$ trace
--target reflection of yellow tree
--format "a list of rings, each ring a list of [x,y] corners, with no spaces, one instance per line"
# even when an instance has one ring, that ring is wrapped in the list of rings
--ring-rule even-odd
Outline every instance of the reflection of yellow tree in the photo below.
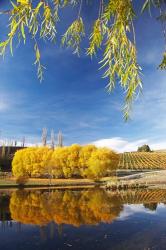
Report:
[[[85,224],[95,225],[101,222],[105,222],[110,223],[118,216],[122,209],[122,206],[117,197],[116,194],[112,195],[108,194],[103,190],[72,191],[68,190],[66,191],[53,191],[49,193],[47,192],[16,191],[12,195],[10,203],[10,207],[11,215],[13,219],[22,223],[28,224],[45,225],[52,221],[58,224],[70,224],[75,226],[79,226]]]
[[[149,204],[144,206],[152,209],[154,209],[157,203],[166,202],[166,190],[145,190],[113,192],[106,192],[105,190],[97,189],[89,189],[91,190],[74,191],[68,190],[64,191],[56,190],[48,192],[32,191],[19,191],[13,192],[10,201],[10,210],[12,219],[22,223],[38,225],[43,226],[53,221],[58,225],[65,224],[70,224],[75,226],[86,225],[95,225],[102,222],[106,223],[110,223],[117,218],[122,210],[124,204]]]
[[[11,217],[15,220],[26,224],[30,224],[43,225],[47,224],[50,220],[52,218],[48,218],[48,214],[45,210],[43,204],[43,200],[42,196],[44,196],[40,193],[36,192],[34,192],[17,191],[12,193],[12,196],[10,202],[10,207]]]

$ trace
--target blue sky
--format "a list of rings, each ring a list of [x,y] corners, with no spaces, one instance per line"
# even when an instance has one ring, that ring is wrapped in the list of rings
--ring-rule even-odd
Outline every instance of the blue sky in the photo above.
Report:
[[[47,67],[44,76],[44,81],[40,84],[36,76],[36,70],[33,64],[34,59],[33,48],[31,41],[27,42],[25,46],[21,46],[14,50],[14,58],[8,52],[4,60],[0,60],[0,123],[1,139],[10,140],[20,140],[25,135],[27,143],[40,143],[42,127],[47,127],[49,132],[53,128],[56,134],[60,129],[64,135],[64,142],[67,146],[72,143],[77,143],[84,144],[94,142],[100,146],[108,146],[120,151],[135,150],[140,144],[149,143],[152,148],[166,148],[166,72],[157,69],[162,57],[162,53],[164,49],[164,41],[160,24],[155,19],[147,14],[145,14],[135,22],[138,51],[138,58],[143,70],[143,95],[135,102],[131,116],[131,120],[125,124],[121,110],[123,103],[124,94],[118,86],[112,94],[108,94],[106,90],[107,80],[102,78],[102,73],[99,69],[98,61],[100,57],[92,59],[81,53],[80,58],[72,54],[70,50],[60,48],[58,45],[53,45],[41,43],[42,57],[43,64]],[[96,11],[94,6],[93,13],[88,12],[87,9],[83,9],[83,17],[87,17],[87,30],[90,27],[91,19]],[[0,29],[4,31],[5,20],[1,20]],[[67,25],[65,21],[65,25],[58,27],[61,33]],[[71,18],[73,13],[67,13],[67,20]],[[82,47],[87,46],[86,41]],[[1,36],[5,37],[2,31]]]

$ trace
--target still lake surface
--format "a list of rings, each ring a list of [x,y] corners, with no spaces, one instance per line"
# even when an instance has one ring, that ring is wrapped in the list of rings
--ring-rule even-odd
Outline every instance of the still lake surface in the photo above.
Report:
[[[15,191],[5,190],[0,190],[0,250],[18,250],[20,249],[43,250],[80,249],[89,250],[93,249],[98,250],[133,250],[140,249],[145,250],[156,249],[166,249],[166,190],[136,190],[113,192],[100,189],[58,190],[19,190]]]

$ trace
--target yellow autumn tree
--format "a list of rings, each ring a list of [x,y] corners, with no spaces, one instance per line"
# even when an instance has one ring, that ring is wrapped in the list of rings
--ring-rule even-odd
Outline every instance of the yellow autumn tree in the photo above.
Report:
[[[46,149],[43,155],[42,159],[42,163],[44,171],[44,173],[48,174],[48,176],[53,177],[53,171],[54,173],[53,168],[53,163],[52,159],[53,151],[54,150]]]
[[[43,163],[42,156],[43,158],[44,148],[29,148],[31,149],[27,149],[24,154],[27,160],[29,160],[29,164],[27,166],[28,167],[24,166],[26,167],[28,172],[30,176],[34,177],[37,176],[37,177],[41,175],[44,171],[42,161]],[[25,164],[26,165],[26,161]]]
[[[48,164],[49,163],[45,161],[48,160],[48,156],[47,156],[51,151],[49,148],[45,147],[30,147],[32,148],[28,148],[20,150],[15,153],[14,158],[12,162],[12,171],[14,176],[18,177],[22,176],[27,175],[30,177],[40,176],[46,172],[46,167]]]
[[[88,162],[88,166],[87,175],[91,176],[95,178],[103,177],[107,175],[108,175],[108,171],[117,169],[119,160],[119,156],[115,152],[110,150],[106,148],[102,148],[98,149],[93,152],[92,153],[90,158]]]
[[[59,148],[55,149],[53,156],[54,156],[55,162],[55,173],[57,168],[59,168],[57,169],[61,168],[61,170],[65,178],[70,178],[72,176],[72,172],[70,167],[69,167],[67,158],[68,158],[69,151],[69,147],[61,147],[63,148]]]
[[[79,163],[80,156],[81,146],[76,144],[74,144],[69,147],[68,148],[67,164],[67,167],[70,168],[71,174],[71,176],[80,176],[80,172]]]
[[[13,175],[17,177],[24,176],[26,173],[27,175],[26,169],[24,167],[24,160],[23,156],[25,151],[21,150],[20,150],[16,152],[12,162],[12,169]]]
[[[79,159],[79,163],[80,173],[83,178],[86,174],[86,170],[87,172],[89,158],[91,157],[92,152],[93,152],[98,149],[93,145],[86,145],[82,147],[80,152]]]
[[[67,155],[67,151],[65,147],[59,147],[55,149],[52,155],[52,160],[53,170],[53,174],[55,178],[60,178],[64,177],[63,166],[64,168],[67,164],[66,161]]]
[[[112,170],[117,168],[119,157],[116,153],[110,150],[105,148],[99,149],[92,145],[82,146],[76,144],[66,147],[59,147],[53,150],[47,147],[33,147],[20,150],[16,152],[12,164],[12,172],[15,177],[20,177],[24,176],[33,177],[49,176],[51,178],[55,177],[56,178],[85,177],[90,176],[96,178],[103,176],[108,175],[108,171],[112,171]]]

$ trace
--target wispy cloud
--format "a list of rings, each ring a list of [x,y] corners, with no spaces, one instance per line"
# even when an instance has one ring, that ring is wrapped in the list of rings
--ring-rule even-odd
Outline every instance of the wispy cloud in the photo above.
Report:
[[[150,146],[151,150],[159,150],[166,149],[166,141],[162,141],[156,142],[156,139],[152,138],[153,139],[145,139],[133,140],[129,140],[119,137],[114,137],[112,138],[100,139],[96,141],[91,142],[91,144],[93,144],[98,147],[107,147],[114,150],[118,152],[124,152],[137,151],[138,147],[143,146],[141,145],[147,144]]]
[[[0,112],[4,112],[7,111],[7,110],[9,107],[8,103],[2,99],[0,99]]]
[[[119,137],[113,137],[115,138],[102,139],[92,142],[92,144],[96,145],[98,147],[107,147],[115,150],[119,152],[136,151],[138,148],[140,146],[148,142],[148,141],[149,140],[145,139],[134,141],[129,141]]]
[[[134,122],[141,122],[145,124],[145,126],[149,126],[150,131],[151,129],[164,130],[166,129],[166,74],[164,71],[162,75],[158,72],[158,74],[156,73],[150,73],[152,74],[145,78],[145,82],[148,83],[148,87],[146,83],[143,95],[138,101],[134,107],[133,118]]]

